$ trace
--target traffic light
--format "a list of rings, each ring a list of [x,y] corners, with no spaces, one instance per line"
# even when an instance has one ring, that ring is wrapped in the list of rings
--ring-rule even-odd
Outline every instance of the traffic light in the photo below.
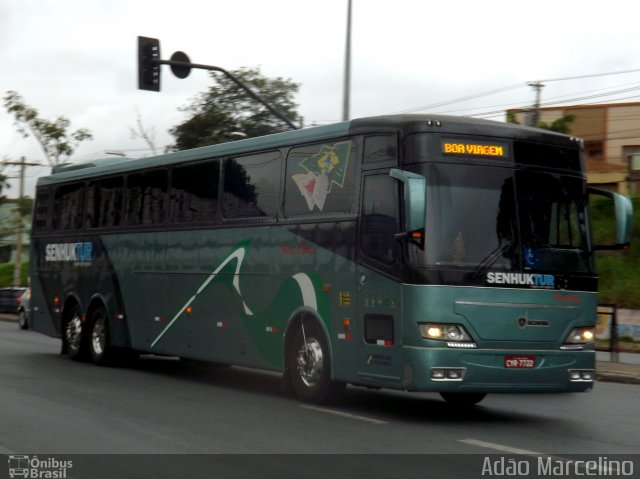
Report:
[[[143,90],[160,92],[160,43],[158,39],[138,36],[138,88]]]

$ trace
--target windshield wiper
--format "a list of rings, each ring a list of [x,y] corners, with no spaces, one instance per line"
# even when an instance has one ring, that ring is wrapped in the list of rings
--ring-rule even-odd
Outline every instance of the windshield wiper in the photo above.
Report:
[[[470,277],[473,281],[481,276],[498,261],[504,252],[512,245],[508,242],[503,244],[499,244],[492,252],[481,261],[471,274]]]

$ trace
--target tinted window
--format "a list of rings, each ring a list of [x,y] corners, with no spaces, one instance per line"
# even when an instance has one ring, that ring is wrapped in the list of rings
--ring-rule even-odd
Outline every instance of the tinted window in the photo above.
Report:
[[[212,161],[204,163],[175,168],[172,172],[171,195],[171,222],[192,222],[213,220],[216,215],[218,202],[219,162]]]
[[[50,209],[50,190],[46,189],[39,189],[37,192],[34,213],[34,231],[47,229]]]
[[[394,161],[397,157],[397,143],[395,135],[377,135],[375,136],[370,136],[365,138],[364,149],[364,162],[367,163],[387,161]]]
[[[365,176],[364,183],[360,243],[363,253],[370,258],[389,264],[394,263],[399,253],[399,244],[394,235],[400,231],[399,219],[398,182],[387,175]]]
[[[287,167],[285,193],[285,212],[287,216],[307,215],[316,213],[353,213],[355,209],[355,193],[357,185],[356,166],[358,156],[355,142],[348,140],[292,148],[287,159]]]
[[[88,228],[120,226],[122,222],[123,190],[123,179],[120,177],[101,180],[90,184],[87,193],[86,204],[87,202],[87,211],[86,224]]]
[[[279,152],[269,152],[260,154],[226,160],[224,164],[224,179],[223,210],[225,218],[262,217],[276,217],[279,206],[280,177],[282,157]]]
[[[83,211],[83,205],[84,183],[75,184],[58,187],[55,194],[54,207],[53,227],[57,230],[65,230],[78,229],[82,227]]]
[[[167,172],[162,170],[145,173],[130,175],[127,181],[127,224],[132,225],[138,225],[159,224],[164,222],[166,212]]]

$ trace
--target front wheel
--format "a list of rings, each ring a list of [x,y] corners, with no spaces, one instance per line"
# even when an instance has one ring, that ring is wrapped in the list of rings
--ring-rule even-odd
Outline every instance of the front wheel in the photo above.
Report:
[[[291,384],[298,398],[306,402],[315,403],[322,403],[334,398],[344,390],[345,384],[336,382],[331,380],[331,359],[327,341],[324,333],[318,325],[311,321],[307,321],[296,329],[292,347],[290,349],[287,360],[287,365],[291,376]]]
[[[462,393],[442,392],[440,394],[443,399],[449,403],[453,405],[460,406],[472,406],[480,402],[486,397],[486,393]]]

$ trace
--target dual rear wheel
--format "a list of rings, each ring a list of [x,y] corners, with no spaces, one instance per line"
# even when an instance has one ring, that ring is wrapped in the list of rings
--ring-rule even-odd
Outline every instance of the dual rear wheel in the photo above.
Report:
[[[106,312],[103,307],[97,307],[91,311],[89,318],[83,320],[79,305],[74,305],[70,311],[69,318],[66,322],[63,333],[63,352],[67,352],[68,356],[75,360],[85,360],[90,359],[95,363],[99,365],[107,365],[112,363],[115,358],[114,349],[110,344],[109,327]]]

